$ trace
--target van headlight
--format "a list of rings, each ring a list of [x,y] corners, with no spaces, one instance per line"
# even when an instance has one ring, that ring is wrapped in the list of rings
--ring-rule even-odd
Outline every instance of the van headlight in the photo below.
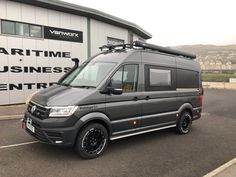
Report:
[[[78,107],[79,106],[63,106],[61,107],[52,107],[50,108],[49,117],[66,117],[70,116],[75,112]]]

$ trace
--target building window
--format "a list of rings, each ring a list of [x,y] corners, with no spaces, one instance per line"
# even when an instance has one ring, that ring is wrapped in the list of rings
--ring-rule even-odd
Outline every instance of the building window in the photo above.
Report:
[[[29,36],[29,25],[27,24],[20,23],[16,23],[16,29],[15,27],[16,31],[16,35],[27,36]]]
[[[3,34],[8,34],[22,36],[33,37],[38,38],[42,38],[42,26],[30,24],[18,22],[3,20],[1,21],[2,33]]]
[[[36,37],[41,38],[42,36],[42,27],[41,26],[31,25],[30,26],[30,36],[32,37]]]
[[[150,86],[170,86],[171,84],[171,71],[169,70],[155,69],[151,68],[149,69],[150,75],[150,81],[149,79]]]
[[[110,45],[117,45],[124,44],[124,40],[110,37],[107,37],[107,44]]]
[[[2,25],[1,23],[2,29],[2,33],[5,34],[13,34],[14,36],[15,32],[15,23],[10,21],[2,21]]]

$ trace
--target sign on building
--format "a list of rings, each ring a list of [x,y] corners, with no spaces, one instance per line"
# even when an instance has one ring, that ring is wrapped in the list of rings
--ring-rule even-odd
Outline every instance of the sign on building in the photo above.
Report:
[[[67,41],[83,43],[83,33],[82,31],[78,31],[66,29],[52,27],[46,26],[44,26],[44,38],[47,39],[59,40],[63,41]]]

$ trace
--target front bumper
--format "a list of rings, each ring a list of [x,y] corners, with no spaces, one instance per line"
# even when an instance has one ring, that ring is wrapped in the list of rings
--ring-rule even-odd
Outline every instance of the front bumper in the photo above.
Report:
[[[59,118],[57,119],[54,118],[42,120],[34,116],[27,111],[26,110],[23,123],[25,128],[26,132],[41,142],[49,144],[64,146],[73,146],[75,143],[78,131],[82,124],[82,121],[78,120],[73,126],[65,127],[61,126],[63,125],[63,118]],[[34,132],[33,132],[29,129],[26,126],[26,119],[29,118],[32,120],[32,125],[34,128]],[[70,118],[64,118],[65,119],[65,123]]]

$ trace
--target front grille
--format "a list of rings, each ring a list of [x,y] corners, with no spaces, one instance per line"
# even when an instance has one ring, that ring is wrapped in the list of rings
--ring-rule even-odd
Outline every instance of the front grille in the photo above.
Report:
[[[40,119],[44,119],[48,118],[50,109],[48,109],[40,105],[36,104],[35,104],[32,102],[31,101],[28,105],[28,109],[27,107],[28,112]],[[31,111],[33,106],[36,106],[36,108],[33,112],[32,114],[32,111]]]

